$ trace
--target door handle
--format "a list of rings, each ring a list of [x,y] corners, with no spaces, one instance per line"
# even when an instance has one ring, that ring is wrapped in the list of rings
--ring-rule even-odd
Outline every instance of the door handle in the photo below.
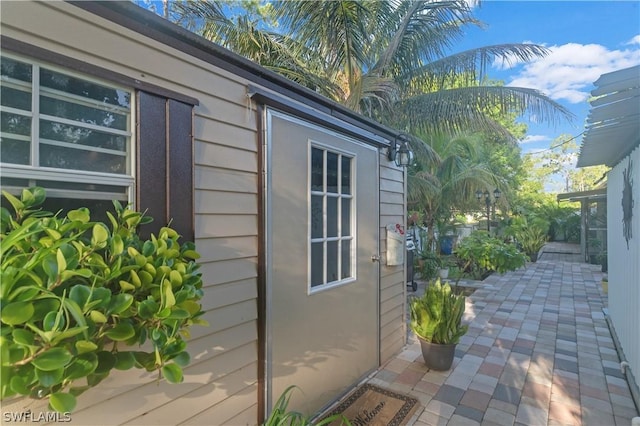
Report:
[[[380,256],[376,254],[375,254],[371,256],[371,261],[374,262],[380,262]]]

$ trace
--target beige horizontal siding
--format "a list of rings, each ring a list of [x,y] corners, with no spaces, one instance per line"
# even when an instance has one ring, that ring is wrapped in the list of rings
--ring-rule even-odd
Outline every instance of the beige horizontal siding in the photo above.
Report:
[[[195,134],[199,135],[202,141],[212,143],[219,145],[226,145],[235,149],[242,149],[248,151],[256,151],[257,147],[253,139],[255,136],[255,130],[250,128],[240,127],[231,123],[220,121],[217,116],[215,120],[206,115],[202,114],[202,109],[199,109],[195,115],[195,121],[194,126],[195,130]],[[246,110],[240,111],[237,108],[233,108],[236,113],[242,113],[246,114]],[[201,97],[201,102],[206,100]],[[248,119],[247,122],[252,122]]]
[[[231,423],[231,419],[237,417],[237,405],[248,406],[255,405],[255,396],[257,393],[257,387],[254,383],[250,385],[239,389],[234,386],[235,393],[226,398],[219,403],[212,406],[203,412],[198,414],[182,424],[189,425],[240,425],[237,423]],[[257,374],[256,370],[253,374]]]
[[[196,238],[224,237],[241,236],[253,236],[257,235],[258,229],[257,216],[250,214],[241,215],[237,214],[208,214],[206,215],[198,215],[195,217],[196,229]]]
[[[404,181],[404,174],[402,170],[389,163],[385,155],[381,153],[380,160],[380,175],[381,179],[380,186],[380,250],[381,256],[380,287],[380,362],[384,363],[401,350],[405,343],[406,328],[405,317],[405,303],[406,296],[405,269],[401,266],[390,267],[385,265],[386,253],[386,225],[391,224],[405,224]]]
[[[223,387],[218,383],[210,383],[169,402],[149,413],[137,417],[126,423],[134,425],[151,425],[170,424],[174,425],[181,424],[201,415],[203,420],[208,418],[209,422],[195,422],[200,424],[204,423],[214,425],[219,424],[217,420],[204,413],[214,405],[219,403],[246,387],[242,384],[254,382],[257,372],[257,367],[255,362],[229,373],[223,380],[228,385]],[[188,404],[189,410],[180,409],[184,404]]]
[[[256,194],[239,193],[235,192],[211,191],[200,191],[196,190],[195,197],[195,205],[197,213],[218,214],[257,214],[258,208],[257,204],[258,200]]]
[[[194,182],[196,190],[214,190],[226,192],[251,193],[257,193],[258,180],[257,179],[257,174],[249,172],[244,172],[196,165],[195,170],[195,177]]]
[[[197,139],[194,152],[196,164],[204,164],[208,166],[239,171],[253,172],[257,171],[258,158],[256,153],[252,151],[248,151],[226,146],[209,143],[203,143]]]
[[[258,408],[257,404],[250,407],[243,412],[232,418],[231,418],[224,422],[229,425],[245,426],[246,425],[253,425],[257,416]],[[249,391],[255,391],[254,389]]]
[[[201,264],[200,270],[203,274],[203,276],[208,276],[207,284],[216,284],[232,282],[243,279],[257,277],[257,258],[245,258],[243,259],[235,259],[217,262],[213,262]]]
[[[202,304],[203,310],[208,311],[217,309],[237,303],[249,300],[254,300],[257,296],[257,280],[253,278],[246,279],[233,282],[208,286],[204,286],[204,291],[212,297],[205,298]]]

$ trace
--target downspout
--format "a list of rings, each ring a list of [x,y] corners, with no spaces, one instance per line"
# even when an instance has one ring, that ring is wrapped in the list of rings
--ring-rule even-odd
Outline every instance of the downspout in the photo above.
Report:
[[[614,342],[615,347],[619,358],[621,360],[620,365],[621,372],[625,378],[633,400],[636,407],[636,411],[640,412],[640,389],[637,381],[624,354],[618,337],[607,309],[603,309],[606,321]],[[640,426],[640,417],[634,417],[632,420],[632,426]]]

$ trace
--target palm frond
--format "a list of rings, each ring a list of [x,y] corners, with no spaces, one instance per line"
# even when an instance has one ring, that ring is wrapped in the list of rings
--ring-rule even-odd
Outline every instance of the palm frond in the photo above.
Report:
[[[362,69],[362,65],[366,60],[366,45],[368,41],[365,28],[370,19],[370,14],[365,2],[359,1],[305,1],[277,1],[272,4],[281,23],[293,37],[299,40],[303,40],[306,44],[319,52],[320,56],[325,57],[327,69],[333,72],[343,71],[347,76],[348,81],[351,86],[356,78],[356,73]]]
[[[573,114],[563,106],[547,97],[536,89],[499,86],[477,86],[440,90],[430,93],[425,93],[402,100],[396,107],[397,114],[402,116],[409,127],[428,132],[436,131],[452,134],[470,130],[489,131],[500,131],[501,127],[483,112],[496,107],[502,114],[514,112],[519,115],[527,112],[533,120],[557,123],[562,118],[569,120],[573,118]]]
[[[389,22],[386,36],[389,40],[384,49],[379,52],[379,58],[373,68],[376,72],[385,73],[393,68],[396,73],[400,70],[412,70],[433,59],[444,56],[446,51],[452,47],[454,42],[463,36],[462,27],[467,24],[478,22],[470,16],[470,9],[467,3],[463,1],[415,1],[411,2],[400,2],[395,10],[394,19]]]
[[[414,87],[434,87],[438,89],[447,88],[445,85],[453,82],[458,84],[473,85],[478,81],[483,81],[487,67],[497,62],[501,62],[504,67],[520,62],[527,62],[547,55],[549,51],[543,46],[532,44],[499,44],[472,49],[446,56],[442,56],[414,69],[407,69],[403,75],[397,76],[400,81],[412,81]]]

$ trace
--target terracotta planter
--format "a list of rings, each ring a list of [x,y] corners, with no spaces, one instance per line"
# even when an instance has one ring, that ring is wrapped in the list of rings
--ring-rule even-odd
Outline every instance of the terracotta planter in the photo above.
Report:
[[[452,365],[455,353],[456,344],[442,344],[430,343],[419,337],[418,338],[420,342],[422,353],[426,366],[430,369],[438,371],[445,371],[450,369]]]

